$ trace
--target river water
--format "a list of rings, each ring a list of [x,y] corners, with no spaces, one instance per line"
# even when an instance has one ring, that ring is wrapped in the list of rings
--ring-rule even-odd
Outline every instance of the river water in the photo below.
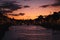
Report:
[[[49,29],[49,30],[45,28],[44,28],[41,26],[36,26],[32,25],[26,26],[28,25],[24,25],[22,26],[12,26],[9,31],[6,32],[4,37],[3,40],[52,40],[52,30]]]

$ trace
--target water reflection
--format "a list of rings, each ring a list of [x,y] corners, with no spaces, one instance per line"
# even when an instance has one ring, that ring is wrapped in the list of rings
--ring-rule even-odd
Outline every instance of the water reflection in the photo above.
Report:
[[[13,29],[9,31],[5,34],[5,36],[3,40],[51,40],[52,38],[52,30],[48,30],[40,26],[32,26],[34,25],[30,26],[25,25],[23,26],[12,26]]]

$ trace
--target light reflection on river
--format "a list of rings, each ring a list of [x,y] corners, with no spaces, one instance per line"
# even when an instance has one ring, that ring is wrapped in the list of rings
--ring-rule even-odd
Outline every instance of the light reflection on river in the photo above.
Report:
[[[52,30],[48,30],[40,26],[35,26],[31,25],[29,26],[26,25],[22,26],[12,26],[13,29],[7,32],[6,32],[5,36],[3,40],[52,40]]]

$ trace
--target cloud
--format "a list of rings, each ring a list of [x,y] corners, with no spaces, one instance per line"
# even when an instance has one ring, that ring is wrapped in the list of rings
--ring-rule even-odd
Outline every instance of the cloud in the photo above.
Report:
[[[26,14],[24,13],[20,13],[18,14],[8,14],[6,15],[17,16],[22,16]]]
[[[29,8],[31,6],[25,5],[24,8]]]
[[[20,5],[16,4],[19,2],[13,1],[2,1],[4,2],[0,2],[1,6],[0,4],[0,9],[2,7],[3,8],[7,8],[13,11],[19,9],[25,8],[29,8],[31,6],[25,5]]]
[[[55,3],[55,4],[50,5],[55,7],[56,6],[60,6],[60,4],[59,3]]]
[[[39,6],[45,8],[50,6],[57,7],[55,6],[60,6],[60,0],[55,0],[56,2],[52,4],[46,5]]]
[[[60,6],[60,0],[56,0],[56,3],[50,5],[53,6]]]
[[[45,8],[49,6],[50,5],[42,5],[44,6],[39,6]]]
[[[15,16],[19,16],[19,14],[9,14],[7,15]]]
[[[21,9],[21,8],[18,4],[14,4],[17,2],[13,1],[7,1],[2,4],[4,8],[10,8],[8,9],[14,10]]]
[[[22,5],[15,4],[18,2],[14,1],[3,1],[2,3],[1,1],[0,7],[2,11],[1,10],[2,13],[6,13],[11,12],[11,13],[14,11],[22,8]],[[2,9],[3,9],[4,10],[2,10]],[[7,10],[8,9],[10,10]],[[14,15],[15,15],[16,14],[14,14]],[[12,14],[12,15],[13,15],[13,14]]]
[[[23,16],[24,15],[26,14],[24,13],[19,13],[19,15]]]

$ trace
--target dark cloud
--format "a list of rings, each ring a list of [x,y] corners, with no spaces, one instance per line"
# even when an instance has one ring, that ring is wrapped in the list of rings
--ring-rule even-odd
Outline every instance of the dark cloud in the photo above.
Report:
[[[3,8],[7,8],[13,10],[21,9],[21,8],[18,4],[14,4],[16,3],[12,1],[7,1],[2,4]]]
[[[0,8],[6,8],[11,10],[14,11],[18,9],[27,8],[31,7],[27,5],[20,5],[16,4],[19,2],[13,1],[4,1],[0,3],[0,5],[1,3]]]
[[[56,6],[60,6],[60,4],[59,3],[55,3],[55,4],[50,5],[55,7]]]
[[[14,11],[22,8],[21,5],[16,4],[16,1],[3,1],[0,5],[0,9],[3,9],[2,12],[6,13]],[[9,9],[9,11],[7,10],[4,9]]]
[[[56,2],[52,4],[48,5],[43,5],[39,7],[41,7],[45,8],[50,6],[57,7],[55,6],[60,6],[60,0],[55,0]]]
[[[24,15],[26,14],[24,13],[19,13],[19,15],[23,16]]]
[[[13,1],[7,0],[9,1],[2,1],[2,3],[17,3],[19,2]]]
[[[50,5],[53,6],[60,6],[60,0],[56,0],[56,3]]]
[[[49,6],[50,5],[42,5],[44,6],[39,6],[45,8]]]
[[[19,16],[19,14],[9,14],[7,15],[15,16]]]
[[[25,5],[24,8],[29,8],[31,6]]]
[[[10,10],[3,10],[3,13],[12,13],[12,11]]]
[[[7,15],[18,16],[22,16],[26,14],[24,13],[20,13],[18,14],[7,14]]]

